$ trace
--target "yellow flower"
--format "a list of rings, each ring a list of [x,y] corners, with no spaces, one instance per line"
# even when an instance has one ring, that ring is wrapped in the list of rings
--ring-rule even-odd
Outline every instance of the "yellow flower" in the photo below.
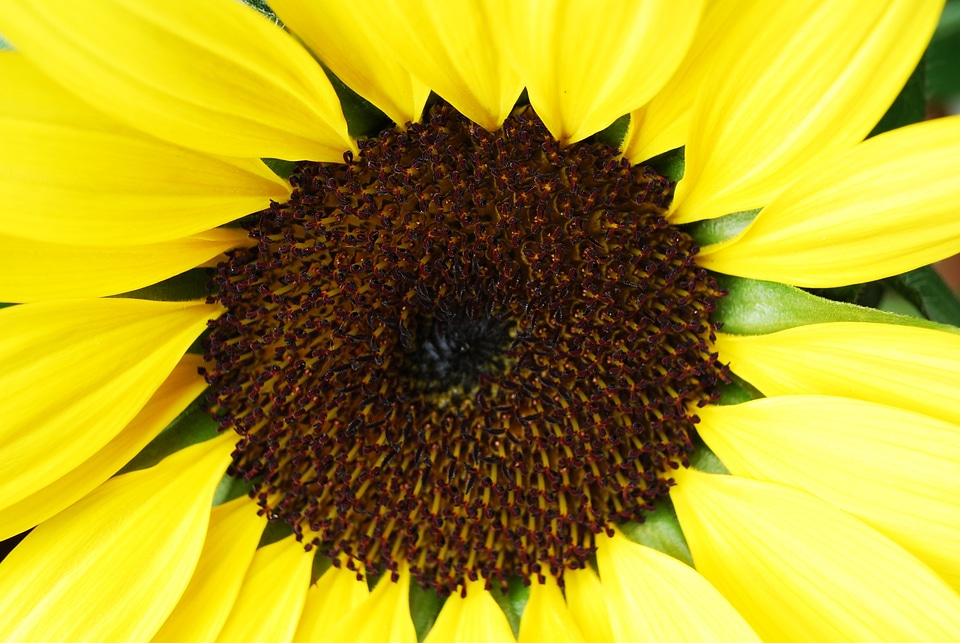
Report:
[[[917,124],[864,141],[919,61],[943,4],[936,1],[646,0],[642,2],[270,2],[287,30],[233,0],[59,3],[53,8],[12,0],[0,11],[0,31],[16,50],[2,53],[0,239],[5,264],[0,300],[21,304],[1,310],[0,539],[34,529],[0,566],[0,630],[5,640],[417,640],[411,606],[427,595],[411,577],[455,583],[426,640],[512,641],[517,606],[504,604],[497,575],[526,574],[530,593],[518,625],[520,640],[889,639],[951,640],[960,627],[960,336],[939,328],[858,311],[844,321],[799,325],[760,335],[713,333],[704,318],[718,293],[706,271],[809,288],[879,280],[960,251],[959,118]],[[630,379],[632,339],[592,358],[592,368],[561,373],[555,398],[512,403],[515,415],[558,404],[569,421],[656,433],[664,420],[684,437],[596,447],[631,457],[583,486],[629,516],[668,493],[686,542],[666,544],[626,519],[567,522],[566,505],[537,504],[553,475],[566,481],[561,500],[578,497],[568,470],[530,445],[515,465],[541,483],[519,489],[535,495],[506,531],[485,513],[495,480],[469,481],[456,493],[485,499],[479,512],[459,504],[446,520],[471,518],[456,536],[477,556],[455,561],[444,547],[418,550],[415,543],[442,528],[405,517],[408,542],[384,525],[365,516],[397,509],[338,497],[342,539],[303,520],[283,519],[337,561],[323,572],[293,535],[258,547],[270,511],[276,519],[342,490],[330,481],[315,496],[297,497],[299,456],[340,454],[352,421],[329,410],[310,435],[264,441],[263,435],[301,425],[270,410],[295,402],[319,418],[338,378],[321,379],[327,388],[304,392],[290,370],[290,387],[245,363],[261,339],[275,367],[302,371],[277,338],[228,334],[254,317],[241,270],[268,272],[305,249],[274,229],[302,208],[342,219],[311,224],[315,235],[342,235],[323,249],[327,260],[282,276],[291,285],[301,277],[336,305],[286,338],[313,331],[342,354],[376,342],[343,306],[380,310],[353,289],[388,280],[376,254],[341,262],[341,250],[376,232],[348,209],[382,194],[365,184],[336,204],[361,159],[460,128],[482,144],[523,147],[501,132],[531,133],[509,118],[523,89],[547,131],[541,158],[567,158],[599,147],[576,144],[631,113],[622,155],[634,164],[685,145],[685,174],[666,213],[667,233],[683,236],[675,226],[759,209],[756,219],[728,239],[687,255],[689,286],[669,286],[650,305],[689,316],[656,322],[693,346],[689,377],[706,383],[686,394],[683,377],[666,372],[665,401],[617,396],[603,380]],[[457,416],[483,381],[526,366],[502,346],[518,340],[524,323],[453,312],[446,331],[407,341],[405,386],[434,405],[408,433],[455,427],[404,465],[443,455],[452,482],[467,459]],[[207,388],[197,369],[209,373],[211,410],[233,431],[177,450],[154,466],[114,476]],[[571,245],[580,255],[543,257],[536,246],[517,249],[531,275],[540,261],[555,261],[544,280],[571,268],[588,285],[594,245],[627,258],[646,251],[615,236],[636,231],[588,211],[609,235]],[[632,329],[637,266],[623,268],[616,290],[574,292],[578,307],[550,309],[576,318],[611,309],[611,338]],[[205,303],[110,298],[219,261],[219,291]],[[364,141],[351,137],[336,93],[317,60],[401,127]],[[457,228],[459,198],[438,204],[437,227],[497,245],[470,216],[488,217],[485,192],[475,191]],[[766,396],[739,404],[719,405],[711,383],[727,378],[721,363]],[[213,505],[214,492],[230,464],[254,483],[256,493]],[[490,429],[521,443],[551,430],[535,413]],[[690,424],[731,474],[705,464],[688,468]],[[399,425],[400,403],[375,412],[373,400],[353,420]],[[467,371],[452,365],[467,336],[489,342]],[[469,182],[447,165],[433,168],[435,179],[448,196]],[[292,186],[261,163],[263,158],[301,161]],[[407,217],[396,227],[418,244],[432,232],[426,218]],[[610,190],[604,172],[645,173],[613,161],[582,180]],[[480,128],[439,106],[418,126],[431,91]],[[270,288],[256,303],[279,315],[284,289]],[[253,243],[241,229],[223,225],[257,211]],[[520,208],[523,222],[561,185],[544,181],[540,201]],[[206,361],[186,351],[209,324]],[[402,248],[383,264],[407,280]],[[663,342],[644,355],[667,359],[680,350]],[[484,156],[474,168],[480,191],[489,189]],[[645,196],[637,215],[659,217],[662,210]],[[368,393],[376,371],[353,362],[366,379],[356,385]],[[653,409],[642,427],[631,421],[634,406]],[[396,476],[382,484],[409,491],[417,482]],[[378,475],[386,456],[354,475]],[[492,533],[522,544],[506,553]],[[532,334],[542,351],[561,340]],[[396,177],[420,170],[412,164],[395,164]],[[516,568],[478,560],[506,555]],[[631,478],[644,457],[656,465]],[[519,534],[526,522],[553,526]],[[454,371],[457,386],[435,390]],[[564,190],[576,181],[564,164]]]

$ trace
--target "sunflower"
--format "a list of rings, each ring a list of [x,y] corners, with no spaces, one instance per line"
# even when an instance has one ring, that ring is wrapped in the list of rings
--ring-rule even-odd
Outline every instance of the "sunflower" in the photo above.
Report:
[[[0,632],[9,640],[489,641],[687,639],[952,639],[960,628],[960,337],[944,326],[817,298],[794,287],[830,288],[892,276],[958,252],[960,119],[944,118],[866,138],[917,65],[943,4],[935,1],[743,1],[347,3],[273,0],[273,19],[233,0],[59,3],[55,9],[11,0],[0,15],[0,31],[14,49],[2,53],[3,243],[2,318],[0,539],[32,530],[0,565]],[[183,297],[200,265],[210,274],[199,294]],[[668,168],[682,145],[685,174],[676,184]]]

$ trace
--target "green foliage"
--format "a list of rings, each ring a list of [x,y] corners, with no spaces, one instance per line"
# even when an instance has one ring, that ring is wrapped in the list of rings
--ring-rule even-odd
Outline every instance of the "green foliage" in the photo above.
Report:
[[[629,522],[618,526],[622,533],[629,539],[635,542],[652,548],[674,557],[692,567],[693,563],[689,548],[681,530],[673,505],[667,497],[658,502],[655,510],[647,514],[643,523]]]

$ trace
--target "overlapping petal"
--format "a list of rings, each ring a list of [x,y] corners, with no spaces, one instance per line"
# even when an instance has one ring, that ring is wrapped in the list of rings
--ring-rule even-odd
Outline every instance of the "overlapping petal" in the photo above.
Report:
[[[410,614],[409,595],[409,586],[411,579],[409,572],[404,566],[397,575],[396,583],[392,579],[389,571],[384,574],[368,597],[348,613],[332,628],[327,633],[327,640],[333,643],[417,643],[417,634]]]
[[[102,246],[155,244],[199,233],[269,205],[270,200],[286,201],[291,187],[255,159],[220,159],[172,145],[111,120],[47,78],[19,54],[1,52],[0,71],[9,90],[0,94],[0,134],[5,153],[0,156],[0,200],[3,204],[0,233],[52,244]]]
[[[579,570],[566,570],[564,574],[565,587],[564,591],[567,604],[572,615],[580,631],[586,635],[590,641],[614,641],[613,633],[611,627],[607,596],[597,574],[589,567]]]
[[[519,643],[537,643],[541,641],[554,641],[558,643],[585,643],[586,639],[580,631],[576,621],[568,609],[563,595],[555,578],[548,574],[544,577],[545,583],[539,583],[536,578],[532,579],[529,598],[524,608],[520,624]]]
[[[738,45],[713,52],[713,71],[709,73],[695,105],[686,153],[685,177],[677,187],[672,220],[678,224],[763,207],[792,182],[860,142],[880,119],[918,62],[934,29],[943,0],[895,0],[868,4],[857,0],[839,0],[827,3],[816,0],[799,0],[792,2],[763,2],[747,6],[725,37]]]
[[[804,325],[769,334],[753,336],[718,334],[714,345],[721,358],[737,374],[769,397],[794,394],[816,394],[840,396],[876,402],[915,411],[960,425],[960,336],[931,329],[886,324],[846,322]]]
[[[35,528],[0,566],[0,636],[6,641],[119,641],[148,640],[170,613],[190,579],[203,545],[214,489],[229,462],[234,440],[222,437],[181,450],[154,467],[113,478],[75,504]]]
[[[345,150],[354,149],[335,92],[318,64],[292,37],[254,10],[232,0],[172,0],[162,4],[108,0],[80,3],[61,3],[55,12],[28,0],[10,0],[0,16],[0,32],[47,75],[121,121],[170,142],[211,154],[251,158],[268,157],[339,162]]]
[[[585,3],[560,3],[549,0],[499,3],[498,8],[504,28],[502,43],[528,91],[531,104],[552,135],[563,143],[574,143],[603,129],[621,116],[642,106],[663,86],[678,67],[692,39],[703,5],[702,0],[641,0],[626,3],[613,0]]]
[[[787,395],[726,406],[709,406],[698,410],[700,435],[733,474],[783,483],[806,490],[865,521],[921,559],[960,590],[960,492],[960,426],[890,406],[839,397],[812,395]]]
[[[313,558],[293,536],[281,540],[256,550],[234,604],[219,636],[221,641],[274,641],[281,643],[291,641],[296,631],[298,620],[303,609],[310,581],[310,574]]]
[[[47,301],[0,309],[0,356],[5,367],[0,374],[0,405],[5,414],[0,420],[0,441],[4,446],[0,464],[0,507],[7,507],[37,492],[81,464],[106,445],[135,417],[171,372],[187,348],[221,310],[217,307],[194,303],[169,303],[122,299]]]
[[[744,620],[719,592],[694,570],[677,560],[656,550],[631,542],[617,530],[614,537],[598,536],[597,560],[601,579],[607,601],[615,642],[620,643],[644,640],[683,640],[696,641],[720,639],[742,641],[754,641],[758,638]]]
[[[139,413],[106,445],[74,469],[56,472],[60,477],[21,500],[0,510],[0,541],[34,527],[82,498],[123,467],[172,421],[205,389],[206,383],[197,370],[203,360],[197,355],[185,355]]]
[[[249,243],[247,232],[239,229],[217,229],[183,238],[154,244],[111,246],[81,246],[56,244],[0,234],[0,253],[4,258],[4,275],[0,283],[0,302],[26,302],[52,299],[100,297],[127,292],[153,284],[195,267],[232,248]]]
[[[960,251],[960,217],[956,217],[956,205],[960,198],[960,176],[955,167],[960,145],[960,116],[929,121],[881,134],[811,170],[760,212],[751,225],[730,241],[706,247],[698,257],[700,265],[725,273],[743,277],[779,281],[805,287],[831,287],[869,281],[897,274],[942,259]]]
[[[365,579],[358,579],[358,572],[341,567],[330,566],[323,574],[317,582],[310,587],[294,639],[294,643],[309,643],[322,639],[324,634],[338,623],[340,619],[364,601],[370,595]]]
[[[424,643],[513,643],[515,638],[504,613],[488,591],[484,589],[485,580],[467,582],[466,595],[454,594],[447,598]]]
[[[670,492],[698,571],[711,582],[765,640],[789,641],[837,640],[950,640],[960,628],[960,598],[932,571],[898,545],[854,517],[809,494],[785,485],[727,475],[714,475],[690,470],[676,472],[677,484]]]
[[[231,611],[255,552],[267,519],[258,515],[258,508],[255,502],[244,496],[212,509],[209,525],[199,560],[188,585],[173,611],[153,638],[154,643],[165,641],[176,643],[187,641],[194,643],[215,641]]]

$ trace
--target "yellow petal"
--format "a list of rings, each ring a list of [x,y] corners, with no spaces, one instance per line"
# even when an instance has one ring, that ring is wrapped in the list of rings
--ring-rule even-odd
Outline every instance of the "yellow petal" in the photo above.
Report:
[[[417,636],[410,612],[409,597],[409,584],[412,578],[404,566],[400,571],[398,581],[394,582],[389,571],[384,573],[377,585],[367,598],[339,620],[337,624],[327,632],[325,640],[331,643],[416,643]]]
[[[634,112],[631,116],[629,131],[623,146],[624,155],[633,163],[638,163],[662,153],[686,144],[692,107],[702,85],[715,60],[730,55],[721,52],[731,49],[741,50],[744,44],[728,37],[733,27],[749,5],[766,0],[708,0],[705,4],[703,17],[681,65],[661,90],[657,92],[645,106]]]
[[[896,274],[948,257],[960,250],[960,217],[956,217],[956,205],[960,198],[960,175],[955,168],[960,149],[960,116],[925,122],[879,135],[850,151],[821,164],[766,207],[743,233],[730,241],[705,248],[697,258],[698,264],[731,275],[777,281],[808,287],[828,287],[865,282]]]
[[[584,637],[567,607],[563,596],[555,578],[548,574],[545,576],[546,584],[540,584],[535,577],[531,582],[529,599],[522,613],[519,634],[519,643],[534,643],[542,641],[554,641],[562,643],[585,643]]]
[[[226,642],[241,641],[273,641],[280,643],[292,640],[304,605],[310,581],[313,554],[305,552],[302,544],[290,536],[282,540],[258,549],[253,557],[236,600],[217,640]]]
[[[334,74],[351,88],[372,103],[398,124],[419,120],[430,91],[428,87],[416,79],[392,56],[384,56],[378,25],[384,24],[384,18],[374,4],[331,1],[272,0],[270,6],[287,27],[299,36]],[[395,25],[386,24],[392,29]]]
[[[960,426],[889,406],[845,398],[813,395],[792,395],[757,400],[731,406],[709,406],[698,410],[700,435],[733,474],[777,482],[804,489],[858,517],[910,551],[946,579],[953,587],[960,589],[960,475]]]
[[[960,425],[960,336],[936,330],[887,324],[847,322],[805,325],[765,335],[752,336],[717,334],[715,345],[721,360],[729,363],[732,370],[769,397],[803,393],[843,396],[905,408]]]
[[[187,407],[207,386],[197,370],[203,359],[196,355],[185,355],[159,388],[131,422],[101,449],[74,469],[63,472],[62,476],[20,501],[0,511],[0,541],[31,528],[59,512],[85,496],[119,470],[128,462]]]
[[[5,641],[123,641],[148,640],[171,611],[189,581],[203,545],[214,489],[229,463],[233,440],[219,438],[189,447],[168,457],[155,467],[113,478],[72,506],[35,528],[0,566],[0,637]]]
[[[631,542],[617,530],[614,537],[598,536],[597,561],[612,623],[615,642],[620,643],[645,640],[656,641],[674,640],[697,641],[713,640],[752,641],[759,640],[743,618],[715,588],[694,570],[677,560],[656,550]]]
[[[433,626],[423,643],[513,643],[515,638],[505,615],[490,593],[484,589],[485,581],[467,582],[465,598],[456,593],[447,598]],[[538,639],[545,641],[554,639]]]
[[[614,641],[608,605],[608,599],[599,578],[592,568],[588,567],[581,570],[567,570],[564,574],[566,603],[580,631],[584,634],[588,641]]]
[[[47,301],[0,309],[0,355],[5,368],[0,373],[0,444],[4,444],[0,466],[0,507],[6,507],[36,492],[88,459],[116,436],[143,407],[167,377],[191,343],[220,312],[218,307],[194,303],[155,302],[126,299]]]
[[[197,266],[231,248],[247,244],[248,234],[240,229],[217,229],[178,240],[145,245],[109,246],[80,246],[55,244],[0,234],[0,253],[4,258],[4,276],[0,284],[0,302],[23,302],[51,299],[99,297],[123,293],[153,284]]]
[[[320,67],[295,40],[255,10],[232,0],[173,0],[160,4],[99,0],[92,2],[59,4],[54,11],[26,0],[7,2],[0,20],[0,30],[15,48],[50,77],[119,120],[172,143],[213,154],[242,157],[269,157],[339,162],[345,151],[353,148],[336,94]]]
[[[245,495],[212,509],[209,526],[197,566],[187,587],[173,611],[152,640],[153,642],[168,641],[175,643],[186,641],[193,643],[215,641],[235,602],[267,521],[264,516],[257,516],[259,506]]]
[[[503,44],[528,90],[530,102],[553,136],[564,143],[579,141],[607,127],[617,118],[642,106],[662,87],[678,67],[691,41],[703,7],[703,0],[646,0],[631,2],[608,0],[585,3],[559,3],[552,0],[539,0],[524,2],[502,2],[499,10],[506,12]]]
[[[820,167],[829,158],[856,145],[871,131],[913,71],[934,29],[943,4],[942,0],[893,0],[885,2],[797,0],[793,2],[765,2],[746,7],[726,37],[732,45],[714,52],[713,71],[709,73],[694,109],[686,156],[685,175],[677,189],[672,220],[678,224],[762,207],[802,174]]]
[[[670,494],[698,571],[728,599],[764,640],[783,641],[951,640],[960,629],[960,597],[927,567],[896,544],[852,516],[804,492],[784,485],[724,475],[715,475],[688,470],[676,472],[677,485]]]
[[[268,207],[270,200],[285,201],[290,193],[289,185],[267,169],[260,160],[218,159],[163,142],[120,124],[100,114],[50,80],[18,54],[0,53],[0,74],[9,90],[0,94],[0,135],[6,153],[0,156],[0,202],[4,203],[0,229],[5,234],[56,244],[96,246],[139,245],[168,241],[205,231],[243,215]]]
[[[332,566],[324,572],[317,582],[310,587],[294,639],[294,643],[306,643],[323,640],[324,634],[332,628],[342,617],[364,601],[370,594],[365,580],[357,578],[358,572]]]

